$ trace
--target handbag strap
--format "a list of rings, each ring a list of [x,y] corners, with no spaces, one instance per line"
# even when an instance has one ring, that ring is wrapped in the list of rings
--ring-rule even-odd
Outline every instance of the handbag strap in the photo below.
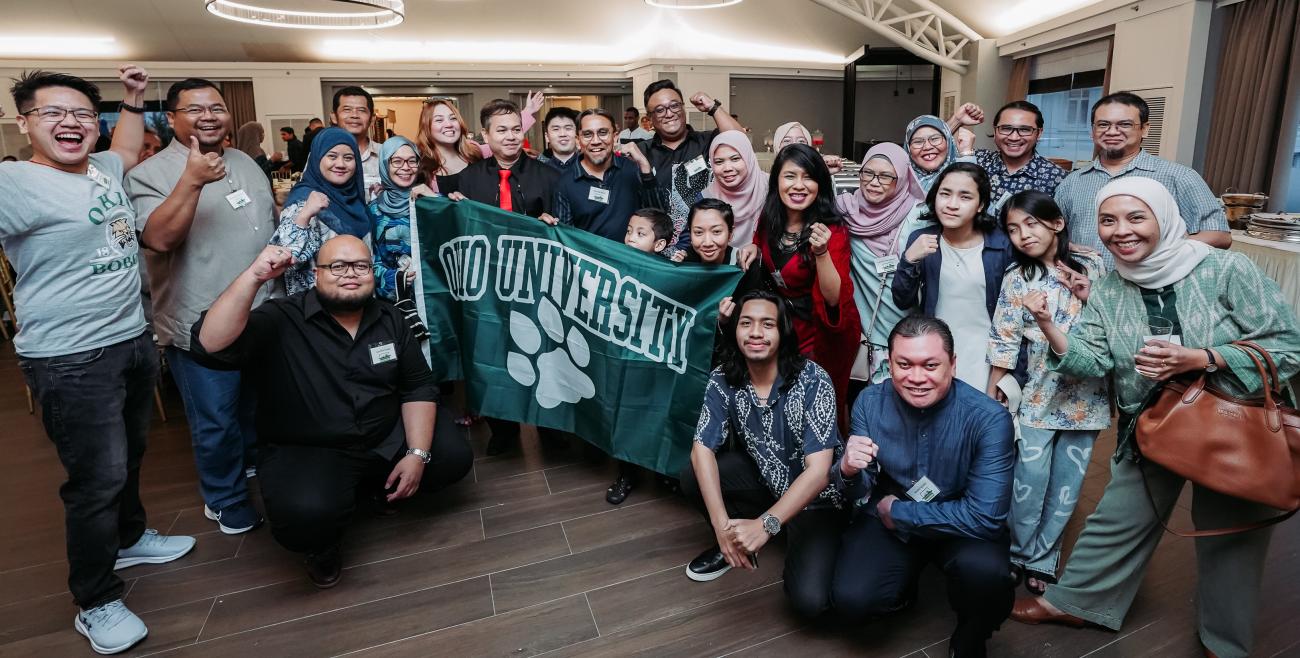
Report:
[[[885,273],[878,274],[879,284],[878,294],[874,303],[870,320],[867,326],[863,328],[862,335],[866,340],[861,342],[870,345],[870,338],[874,328],[878,313],[879,308],[882,301],[885,289],[885,282],[889,274]],[[886,256],[893,254],[898,244],[901,231],[901,224],[886,251]]]
[[[1267,365],[1268,375],[1265,379],[1262,367],[1260,372],[1266,392],[1273,391],[1280,396],[1281,390],[1281,382],[1276,365],[1270,353],[1256,343],[1249,341],[1233,341],[1232,345],[1237,346],[1249,355],[1259,354]]]
[[[1145,471],[1140,460],[1137,465],[1143,481],[1144,489],[1156,520],[1165,531],[1180,537],[1190,538],[1223,536],[1243,533],[1271,526],[1286,520],[1295,515],[1298,510],[1292,510],[1283,514],[1260,521],[1221,528],[1185,531],[1172,528],[1166,523],[1157,507],[1149,487]]]

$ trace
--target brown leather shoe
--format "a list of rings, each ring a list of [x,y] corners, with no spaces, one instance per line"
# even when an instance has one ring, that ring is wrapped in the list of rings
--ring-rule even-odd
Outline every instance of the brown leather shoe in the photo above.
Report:
[[[1063,613],[1054,613],[1039,603],[1037,597],[1018,598],[1014,604],[1010,616],[1014,620],[1021,623],[1032,625],[1043,623],[1051,623],[1060,624],[1076,628],[1082,628],[1087,622],[1075,616]]]

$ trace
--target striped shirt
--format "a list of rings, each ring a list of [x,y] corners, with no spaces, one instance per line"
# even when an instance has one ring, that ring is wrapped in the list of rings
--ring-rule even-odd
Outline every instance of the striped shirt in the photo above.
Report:
[[[1105,249],[1098,236],[1096,205],[1096,194],[1111,180],[1131,175],[1147,177],[1162,183],[1174,197],[1190,234],[1206,231],[1229,231],[1224,208],[1200,176],[1189,167],[1141,151],[1120,173],[1112,176],[1096,159],[1091,163],[1069,173],[1056,189],[1055,200],[1069,222],[1071,242],[1089,247],[1101,253],[1108,271],[1114,267],[1113,256]]]

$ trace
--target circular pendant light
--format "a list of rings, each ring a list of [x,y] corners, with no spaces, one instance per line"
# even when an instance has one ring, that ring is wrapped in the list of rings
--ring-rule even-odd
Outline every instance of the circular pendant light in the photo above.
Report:
[[[738,4],[743,0],[644,0],[646,4],[656,7],[668,9],[681,9],[688,10],[713,9]]]
[[[277,8],[272,6],[257,6],[225,0],[204,0],[206,9],[214,15],[230,20],[264,26],[304,29],[373,29],[391,27],[403,23],[405,11],[403,0],[328,0],[336,4],[353,6],[357,11],[326,12],[322,11],[301,11]],[[268,0],[267,4],[274,4],[273,0]]]

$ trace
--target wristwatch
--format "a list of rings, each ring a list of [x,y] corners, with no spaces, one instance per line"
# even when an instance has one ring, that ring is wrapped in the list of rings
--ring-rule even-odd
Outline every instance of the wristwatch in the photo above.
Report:
[[[1207,364],[1204,370],[1208,373],[1215,373],[1218,369],[1213,352],[1207,348],[1203,348],[1207,356]]]
[[[707,112],[708,116],[713,116],[716,112],[716,111],[722,107],[721,101],[715,98],[715,102]]]
[[[408,448],[406,452],[407,455],[413,455],[418,457],[422,462],[422,463],[427,465],[431,461],[432,457],[431,453],[417,448]]]
[[[772,536],[777,535],[781,530],[781,521],[774,515],[770,513],[764,513],[760,519],[765,532]]]
[[[138,114],[142,114],[146,112],[146,108],[131,105],[123,101],[119,105],[119,112],[125,111]]]

